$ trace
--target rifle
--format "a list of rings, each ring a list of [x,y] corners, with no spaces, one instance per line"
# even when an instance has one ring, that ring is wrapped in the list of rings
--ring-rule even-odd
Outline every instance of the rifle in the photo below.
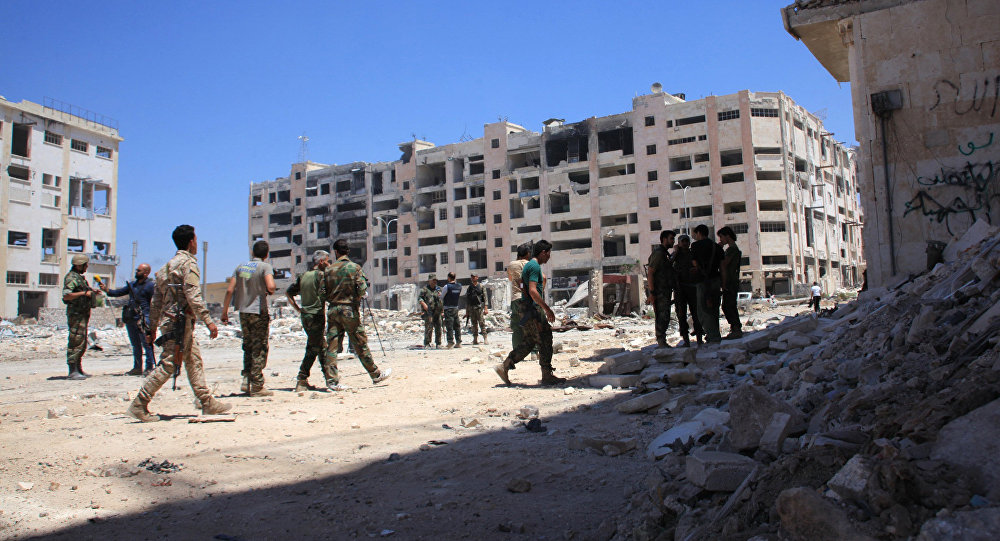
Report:
[[[131,283],[126,280],[126,285],[129,289],[130,292],[128,306],[136,314],[137,320],[137,326],[142,334],[144,336],[148,335],[150,330],[144,314],[138,301],[135,297],[135,292]]]
[[[169,330],[154,341],[155,345],[163,347],[170,341],[174,341],[176,345],[175,350],[174,361],[175,367],[173,375],[173,384],[172,389],[176,391],[176,384],[183,362],[184,340],[187,318],[186,307],[182,308],[181,304],[178,302],[175,306],[173,313],[165,313],[164,315],[174,321]],[[166,286],[178,288],[183,287],[179,284],[169,284]]]

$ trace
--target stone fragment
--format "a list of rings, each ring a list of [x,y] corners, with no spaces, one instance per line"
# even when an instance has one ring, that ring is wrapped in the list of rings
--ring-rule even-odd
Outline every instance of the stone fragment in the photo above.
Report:
[[[647,456],[652,459],[659,459],[674,451],[674,444],[687,445],[698,440],[707,433],[707,428],[702,422],[693,420],[677,424],[653,440],[647,448]]]
[[[766,350],[769,346],[771,339],[771,333],[766,330],[746,334],[743,338],[736,340],[726,342],[728,347],[736,346],[750,353],[754,353]]]
[[[601,388],[608,385],[619,388],[625,388],[632,387],[638,384],[641,376],[637,374],[627,374],[625,375],[594,375],[589,377],[589,386],[597,388]]]
[[[992,500],[1000,500],[1000,462],[996,459],[1000,454],[1000,398],[984,405],[948,423],[939,431],[936,443],[931,453],[931,458],[944,461],[967,472],[970,478],[978,481],[978,488]]]
[[[782,450],[782,446],[786,438],[791,427],[791,415],[783,412],[775,412],[772,416],[770,421],[764,431],[759,443],[759,448],[773,456],[778,456]]]
[[[763,389],[751,384],[744,384],[736,389],[730,396],[729,404],[731,433],[730,440],[735,449],[742,450],[755,448],[758,444],[773,416],[777,412],[788,413],[791,417],[790,424],[796,425],[802,422],[802,415],[792,406],[770,395]]]
[[[827,372],[824,366],[818,362],[815,362],[802,372],[801,375],[802,380],[808,383],[815,383],[823,380],[827,377]]]
[[[779,341],[770,341],[768,347],[773,350],[778,351],[788,351],[790,348],[788,343]]]
[[[687,363],[691,363],[695,362],[695,357],[697,353],[697,348],[661,348],[653,351],[653,356],[658,362],[665,363],[678,362]]]
[[[728,401],[732,390],[726,389],[719,389],[717,390],[707,390],[700,393],[694,398],[694,402],[700,404],[717,404]]]
[[[955,512],[949,515],[933,518],[924,523],[914,541],[950,541],[954,540],[973,541],[994,541],[1000,531],[1000,506],[976,510]]]
[[[615,440],[609,439],[578,437],[570,437],[567,441],[568,448],[572,450],[581,450],[592,449],[602,454],[609,456],[616,456],[632,450],[636,448],[638,442],[637,438],[630,438]]]
[[[525,493],[531,491],[531,484],[528,480],[521,478],[515,478],[508,482],[507,486],[507,490],[513,493]]]
[[[688,385],[697,383],[699,376],[698,372],[687,368],[682,369],[672,369],[667,371],[665,375],[668,382],[672,385]]]
[[[958,240],[948,243],[942,253],[943,260],[948,263],[955,261],[960,253],[977,244],[984,239],[994,235],[992,226],[984,220],[977,219],[964,233]]]
[[[663,389],[636,397],[618,404],[617,409],[620,413],[633,413],[645,411],[660,405],[667,401],[670,396],[669,390]]]
[[[685,472],[688,480],[697,486],[710,491],[734,491],[754,468],[756,463],[753,459],[736,453],[729,453],[714,451],[695,450],[692,454],[687,457]]]
[[[781,525],[796,541],[875,541],[870,537],[862,534],[854,528],[845,512],[835,504],[825,499],[814,490],[806,487],[800,487],[785,490],[779,494],[776,503],[776,508],[781,521]]]
[[[827,483],[830,489],[846,500],[864,501],[864,497],[872,472],[870,460],[866,457],[859,454],[852,457]]]
[[[34,486],[34,482],[18,482],[17,484],[19,492],[20,491],[27,491],[32,490]]]
[[[539,415],[539,410],[537,407],[530,405],[526,405],[521,407],[516,416],[521,419],[526,419],[537,418]]]
[[[646,362],[645,358],[642,358],[614,364],[610,364],[606,363],[599,368],[599,373],[606,374],[626,374],[638,372],[642,370],[646,366]]]
[[[63,406],[64,407],[59,407],[47,410],[47,419],[55,419],[61,417],[67,416],[67,408]]]

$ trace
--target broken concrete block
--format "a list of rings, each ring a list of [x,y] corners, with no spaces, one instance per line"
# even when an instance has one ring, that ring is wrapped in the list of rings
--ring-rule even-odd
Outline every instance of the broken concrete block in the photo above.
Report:
[[[608,456],[617,456],[636,448],[638,442],[637,438],[631,438],[616,440],[580,437],[570,437],[567,441],[568,448],[574,450],[585,450],[589,448]]]
[[[912,345],[916,345],[920,343],[924,340],[926,334],[926,330],[933,325],[939,314],[940,309],[936,306],[932,304],[928,304],[923,307],[918,315],[913,320],[905,337],[905,343]]]
[[[790,422],[793,426],[802,422],[802,415],[792,406],[770,395],[766,390],[751,384],[744,384],[732,392],[729,403],[731,433],[730,440],[735,449],[742,450],[756,448],[774,414],[778,412],[788,413],[791,417]]]
[[[651,442],[647,448],[647,456],[652,459],[659,459],[674,451],[675,444],[688,445],[699,440],[700,438],[708,433],[708,429],[703,422],[693,420],[677,424],[661,434]]]
[[[675,369],[667,370],[665,376],[670,384],[675,386],[680,385],[696,384],[699,378],[699,373],[691,369],[685,368],[683,369]]]
[[[646,353],[640,350],[633,350],[631,351],[625,351],[611,355],[605,356],[603,360],[606,365],[612,366],[629,362],[644,358]]]
[[[516,416],[522,419],[526,419],[537,418],[539,415],[539,410],[536,406],[526,405],[521,407]]]
[[[782,450],[782,446],[786,438],[791,427],[791,415],[783,412],[775,412],[761,437],[758,447],[773,456],[778,456]]]
[[[859,454],[854,456],[828,481],[827,485],[842,498],[853,501],[863,501],[868,484],[872,474],[870,459]]]
[[[669,390],[663,389],[639,396],[618,404],[617,409],[620,413],[633,413],[645,411],[660,405],[667,401],[670,396]]]
[[[695,450],[692,454],[687,457],[685,472],[689,481],[698,486],[710,491],[732,491],[737,488],[756,466],[756,462],[751,458],[735,453],[729,453],[714,451]]]
[[[944,461],[967,472],[970,478],[977,482],[977,488],[991,500],[1000,499],[1000,461],[995,460],[1000,454],[1000,399],[991,402],[947,423],[939,432],[930,458]]]
[[[789,349],[796,348],[805,348],[813,345],[813,340],[809,336],[797,331],[792,331],[785,333],[779,337],[779,341],[788,344]]]
[[[599,372],[618,375],[619,374],[627,374],[641,371],[646,365],[646,358],[642,358],[615,364],[611,364],[605,363],[599,370]]]
[[[953,512],[946,516],[933,518],[924,523],[914,541],[947,541],[959,539],[966,541],[994,541],[1000,531],[1000,506],[975,510]]]
[[[808,383],[814,383],[821,381],[827,377],[828,372],[823,365],[817,362],[814,363],[802,372],[801,375],[802,380]]]
[[[789,345],[785,342],[777,341],[770,341],[768,347],[773,350],[778,351],[786,351],[790,349]]]
[[[733,346],[741,348],[750,353],[754,353],[766,350],[769,346],[771,339],[771,333],[767,330],[764,330],[743,335],[745,336],[740,339],[726,342],[727,346]]]
[[[994,229],[986,220],[978,220],[965,231],[962,237],[947,244],[942,254],[943,260],[948,263],[955,261],[960,254],[969,248],[976,245],[983,240],[995,235]]]
[[[825,499],[814,490],[806,487],[799,487],[785,490],[777,497],[776,508],[783,528],[791,534],[793,539],[807,539],[811,541],[874,541],[874,539],[860,533],[852,525],[847,515],[840,507]]]
[[[589,383],[591,387],[602,388],[607,385],[619,388],[627,388],[637,385],[641,376],[636,374],[631,374],[627,375],[595,375],[589,377]]]
[[[720,389],[718,390],[707,390],[700,393],[694,398],[694,402],[698,404],[718,404],[723,402],[727,402],[732,391],[728,389]]]
[[[678,362],[683,363],[691,363],[695,362],[695,356],[698,351],[696,348],[662,348],[654,351],[653,355],[657,362],[664,363]]]

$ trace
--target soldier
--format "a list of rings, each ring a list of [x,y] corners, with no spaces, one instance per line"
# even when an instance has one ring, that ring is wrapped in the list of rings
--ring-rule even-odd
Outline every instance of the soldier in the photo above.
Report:
[[[350,250],[347,240],[339,239],[333,245],[337,260],[325,269],[324,274],[326,300],[329,304],[326,358],[329,364],[327,375],[327,386],[330,391],[343,391],[351,388],[340,383],[336,360],[336,343],[346,335],[352,348],[371,378],[375,385],[390,378],[391,369],[380,370],[375,364],[367,344],[367,338],[361,319],[360,301],[366,294],[368,283],[361,267],[347,258]]]
[[[676,282],[676,275],[673,268],[671,257],[668,250],[674,246],[675,231],[667,230],[660,233],[660,245],[654,248],[648,260],[647,273],[648,288],[647,293],[648,302],[653,305],[655,317],[655,333],[657,345],[661,347],[667,347],[666,334],[670,320],[671,298]]]
[[[717,231],[717,235],[722,245],[726,246],[721,265],[722,295],[721,309],[730,326],[730,333],[722,338],[726,340],[742,338],[743,334],[737,303],[737,295],[739,288],[740,263],[742,255],[736,244],[736,233],[731,227],[725,226]]]
[[[435,274],[429,274],[427,285],[421,289],[419,296],[419,302],[422,309],[425,326],[424,343],[424,348],[430,348],[431,343],[432,329],[434,334],[435,344],[437,348],[441,348],[441,333],[443,305],[440,295],[440,288],[437,287],[437,280]]]
[[[243,355],[243,366],[241,391],[251,396],[272,396],[274,391],[266,389],[263,372],[267,362],[270,316],[267,296],[274,294],[276,288],[271,265],[265,261],[269,252],[269,244],[262,240],[253,244],[252,251],[253,258],[237,267],[230,278],[222,309],[221,320],[224,324],[228,324],[228,309],[235,296],[234,306],[239,312],[242,335]]]
[[[447,348],[461,348],[461,322],[458,315],[460,295],[461,295],[462,286],[456,282],[456,276],[454,272],[449,272],[447,276],[447,282],[440,292],[443,305],[444,323],[447,341]]]
[[[87,347],[87,331],[92,305],[92,299],[94,292],[83,275],[88,270],[89,258],[81,253],[73,256],[71,261],[72,267],[64,279],[62,300],[66,306],[68,329],[67,355],[68,373],[67,380],[84,380],[89,376],[82,371],[82,359]]]
[[[306,351],[298,373],[295,391],[299,392],[313,389],[308,382],[308,377],[315,360],[319,357],[325,379],[330,384],[331,374],[325,354],[325,326],[326,322],[325,305],[325,289],[324,270],[329,264],[329,253],[323,250],[318,250],[312,254],[313,268],[297,277],[295,281],[287,289],[286,294],[291,305],[301,316],[302,325],[307,336]],[[301,298],[301,306],[296,303],[294,298],[298,294]]]
[[[698,280],[696,285],[697,305],[699,319],[705,332],[705,340],[709,343],[718,343],[722,341],[719,326],[719,314],[721,290],[721,278],[720,265],[724,255],[722,248],[714,241],[709,238],[709,228],[704,224],[699,224],[694,231],[695,241],[692,245],[691,250],[693,258],[693,271]]]
[[[680,333],[683,340],[683,347],[690,347],[689,328],[687,314],[690,313],[693,321],[695,335],[698,344],[702,344],[703,331],[697,310],[697,297],[695,281],[693,274],[693,257],[690,250],[690,237],[686,235],[680,235],[673,259],[673,264],[678,281],[677,289],[675,293],[675,309],[679,322]]]
[[[466,297],[466,314],[470,324],[470,331],[473,337],[472,345],[478,344],[478,335],[481,334],[483,338],[483,343],[487,345],[487,331],[484,320],[484,315],[488,315],[488,309],[486,306],[486,297],[483,288],[479,283],[478,275],[471,273],[470,280],[471,283],[467,290]]]
[[[566,379],[555,376],[552,364],[552,331],[550,323],[555,321],[554,313],[544,300],[544,278],[540,266],[550,260],[552,244],[547,241],[541,240],[533,245],[533,259],[526,264],[522,271],[522,288],[525,292],[522,301],[522,316],[520,321],[511,321],[512,326],[519,325],[524,327],[523,341],[507,357],[503,363],[495,366],[495,370],[505,384],[510,384],[508,373],[515,365],[526,357],[537,344],[542,374],[541,385],[554,385],[564,383]]]
[[[201,320],[208,327],[212,340],[218,336],[218,329],[203,301],[197,261],[197,239],[194,228],[189,225],[181,225],[174,230],[172,237],[178,250],[173,258],[156,273],[154,294],[151,302],[149,343],[156,343],[163,348],[157,368],[145,379],[138,394],[129,407],[128,414],[143,422],[152,422],[161,419],[148,411],[148,405],[154,395],[174,373],[177,366],[182,363],[186,368],[187,377],[196,398],[200,403],[203,414],[222,414],[232,407],[213,398],[206,384],[202,359],[193,332],[196,318]],[[159,342],[155,341],[158,327],[162,336]],[[166,316],[161,324],[161,316]]]
[[[510,323],[512,334],[512,349],[516,349],[523,339],[523,329],[521,325],[517,323],[521,318],[521,300],[524,294],[522,289],[521,276],[523,268],[531,258],[531,247],[530,243],[525,243],[518,246],[517,253],[517,259],[509,263],[507,267],[507,275],[511,285]]]

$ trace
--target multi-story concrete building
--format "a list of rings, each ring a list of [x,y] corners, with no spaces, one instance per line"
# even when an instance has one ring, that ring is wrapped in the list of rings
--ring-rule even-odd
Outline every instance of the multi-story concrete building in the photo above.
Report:
[[[396,283],[423,282],[429,273],[501,276],[517,245],[544,237],[555,244],[550,269],[553,298],[564,298],[596,268],[606,273],[639,272],[663,228],[688,231],[703,223],[713,231],[727,224],[738,232],[745,289],[787,294],[819,280],[828,290],[859,284],[863,260],[859,227],[861,223],[853,152],[835,141],[819,120],[781,92],[750,92],[686,101],[655,86],[650,94],[634,98],[632,111],[568,124],[561,119],[546,119],[542,134],[505,121],[486,124],[482,138],[439,146],[418,139],[398,145],[403,155],[396,161],[328,166],[311,162],[294,164],[290,177],[250,185],[249,238],[270,240],[274,267],[287,277],[305,268],[306,256],[342,237],[350,240],[377,293]]]
[[[43,105],[26,101],[15,104],[0,97],[0,137],[2,168],[0,175],[0,234],[6,241],[0,248],[0,269],[4,269],[5,279],[0,285],[0,315],[11,318],[20,315],[37,316],[41,307],[62,307],[61,296],[62,279],[70,267],[69,258],[79,252],[90,257],[89,273],[100,276],[113,285],[118,258],[116,252],[116,209],[119,135],[115,121],[47,98]]]

